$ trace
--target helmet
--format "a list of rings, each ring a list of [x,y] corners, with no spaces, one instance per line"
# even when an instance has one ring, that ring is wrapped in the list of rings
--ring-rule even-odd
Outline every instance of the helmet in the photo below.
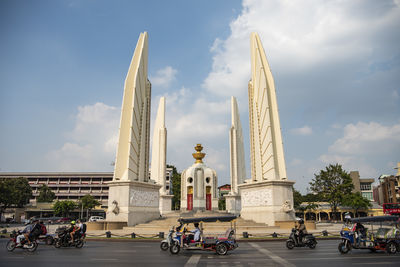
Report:
[[[70,223],[71,225],[75,225],[76,222],[75,221],[71,221]]]
[[[302,220],[301,218],[299,221],[300,224],[303,224],[304,222],[303,218]]]

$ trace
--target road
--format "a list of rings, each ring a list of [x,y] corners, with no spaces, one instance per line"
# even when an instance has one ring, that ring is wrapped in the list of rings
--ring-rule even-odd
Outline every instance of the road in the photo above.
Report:
[[[321,266],[325,267],[332,266],[400,266],[400,253],[391,256],[385,252],[372,253],[368,250],[352,250],[348,255],[342,255],[337,251],[338,240],[320,240],[316,249],[312,250],[308,248],[295,248],[291,250],[287,250],[283,241],[267,242],[240,242],[238,249],[230,252],[225,256],[219,256],[212,252],[200,251],[185,251],[175,255],[159,250],[159,242],[120,242],[88,241],[82,249],[70,248],[57,248],[40,244],[36,252],[31,253],[21,249],[17,249],[13,252],[7,252],[5,246],[8,239],[0,239],[0,266],[21,266],[42,267],[49,266],[53,267],[72,266],[186,266],[216,266],[220,267],[227,266]]]

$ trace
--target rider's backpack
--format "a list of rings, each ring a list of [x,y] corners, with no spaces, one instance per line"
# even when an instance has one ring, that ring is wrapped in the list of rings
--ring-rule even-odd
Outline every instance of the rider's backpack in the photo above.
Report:
[[[44,235],[48,234],[47,233],[47,230],[45,225],[43,223],[41,226],[41,233],[39,234]]]
[[[83,224],[82,227],[82,233],[85,233],[86,232],[86,228],[87,228],[86,224]]]

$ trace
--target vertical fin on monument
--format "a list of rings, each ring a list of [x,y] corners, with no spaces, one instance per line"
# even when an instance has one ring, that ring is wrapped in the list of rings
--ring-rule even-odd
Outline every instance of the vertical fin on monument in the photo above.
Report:
[[[231,194],[238,195],[238,185],[244,182],[246,174],[245,166],[244,147],[242,129],[239,113],[238,105],[235,97],[231,96],[231,103],[232,123],[230,131],[230,161],[231,183]]]
[[[273,77],[263,48],[259,37],[257,33],[251,33],[251,79],[249,83],[249,107],[250,127],[251,175],[253,181],[274,180],[286,180],[287,178],[282,139],[276,94]]]
[[[130,181],[140,181],[144,182],[148,180],[149,144],[151,92],[151,85],[148,79],[148,73],[147,69],[148,61],[148,36],[146,32],[140,34],[129,68],[125,81],[120,123],[119,134],[113,180]]]
[[[160,100],[156,118],[154,125],[153,137],[152,142],[152,149],[151,172],[151,179],[157,182],[157,184],[162,185],[161,192],[165,194],[166,172],[166,157],[167,135],[167,131],[165,125],[165,97],[161,97]]]

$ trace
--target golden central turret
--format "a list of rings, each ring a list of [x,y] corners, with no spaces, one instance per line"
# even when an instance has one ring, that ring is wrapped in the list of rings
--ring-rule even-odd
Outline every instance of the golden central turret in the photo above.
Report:
[[[201,152],[203,148],[201,145],[202,144],[197,144],[195,148],[196,152],[197,151],[196,153],[192,153],[192,156],[196,159],[195,163],[203,163],[202,159],[204,158],[206,154],[205,153],[201,153]]]

